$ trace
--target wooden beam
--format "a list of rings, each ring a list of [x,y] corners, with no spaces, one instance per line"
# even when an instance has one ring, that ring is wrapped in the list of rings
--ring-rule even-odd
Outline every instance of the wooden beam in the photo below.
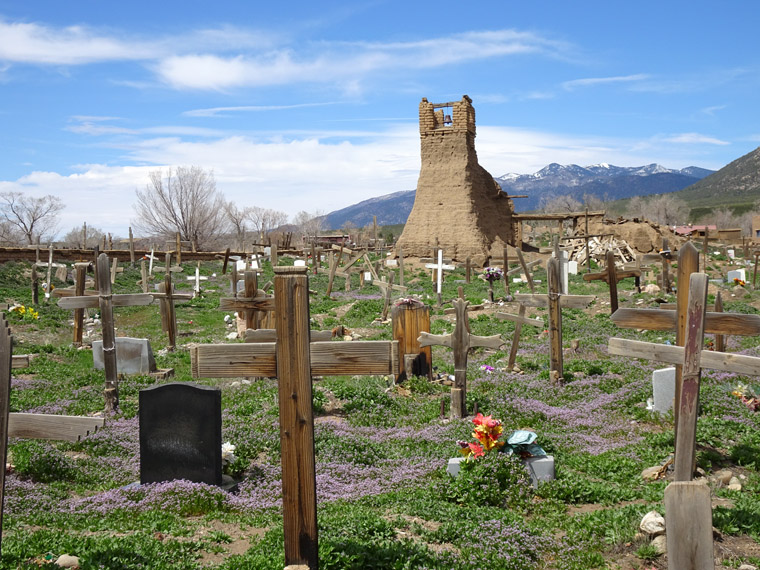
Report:
[[[585,308],[597,298],[593,295],[562,295],[560,298],[560,306],[563,308]],[[515,294],[515,301],[528,307],[538,307],[547,308],[549,305],[549,300],[546,294]]]
[[[44,439],[70,441],[74,442],[89,434],[94,433],[105,425],[105,419],[101,417],[71,416],[24,413],[9,413],[8,433],[9,437],[14,437],[32,439]]]
[[[676,325],[676,311],[653,309],[634,309],[620,308],[611,316],[611,320],[619,327],[647,330],[675,331]],[[705,319],[705,332],[711,334],[720,334],[746,336],[760,335],[760,315],[749,315],[729,313],[706,312]]]
[[[312,373],[319,376],[348,374],[359,375],[381,375],[398,374],[398,341],[378,341],[344,342],[318,341],[310,343],[310,358],[312,362]],[[197,378],[260,377],[276,377],[276,369],[275,342],[254,342],[241,344],[201,344],[190,347],[192,377]]]

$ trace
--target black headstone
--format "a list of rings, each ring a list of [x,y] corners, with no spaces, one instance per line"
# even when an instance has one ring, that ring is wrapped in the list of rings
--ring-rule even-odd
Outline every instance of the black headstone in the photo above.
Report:
[[[169,383],[141,390],[139,396],[140,481],[146,483],[183,479],[217,485],[222,483],[221,391],[217,388],[204,387],[186,383]]]

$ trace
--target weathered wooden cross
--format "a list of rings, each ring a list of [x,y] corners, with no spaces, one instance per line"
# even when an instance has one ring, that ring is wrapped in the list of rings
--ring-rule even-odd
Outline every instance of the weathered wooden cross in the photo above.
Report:
[[[736,315],[706,312],[708,275],[701,273],[692,273],[690,277],[684,346],[671,346],[614,338],[609,339],[609,353],[629,357],[642,358],[681,365],[683,369],[681,390],[676,402],[678,413],[676,437],[674,482],[666,488],[665,497],[668,543],[668,565],[673,570],[700,570],[713,568],[712,530],[710,492],[708,487],[692,481],[695,461],[696,435],[701,368],[708,368],[748,375],[760,376],[760,358],[702,350],[704,332],[738,333],[752,336],[760,333],[760,317],[756,315]],[[675,311],[660,311],[667,314],[671,325],[675,326]],[[684,284],[679,284],[679,291],[684,288]]]
[[[438,335],[422,332],[418,338],[420,347],[426,347],[436,345],[442,345],[454,350],[454,357],[455,378],[451,393],[451,413],[453,417],[467,417],[466,400],[466,376],[468,352],[470,348],[481,347],[493,348],[498,350],[504,343],[500,335],[484,336],[478,336],[471,334],[467,310],[469,302],[463,299],[455,299],[453,303],[456,313],[455,327],[452,333],[444,335]]]
[[[259,329],[262,320],[262,313],[274,311],[275,306],[274,297],[266,294],[263,290],[259,289],[255,270],[246,270],[244,273],[244,292],[243,296],[237,296],[237,271],[233,269],[233,279],[235,296],[220,299],[219,309],[226,311],[237,311],[241,318],[245,319],[246,329]]]
[[[640,277],[641,273],[640,269],[636,269],[617,271],[615,263],[615,255],[612,250],[608,250],[606,254],[606,271],[595,273],[588,273],[583,276],[584,281],[602,280],[609,284],[610,296],[611,314],[618,310],[618,296],[617,283],[624,278],[635,277]]]
[[[105,408],[108,413],[118,408],[118,374],[117,370],[113,308],[118,307],[150,304],[153,300],[153,296],[149,294],[127,294],[113,295],[111,289],[109,263],[108,257],[105,253],[98,256],[96,272],[98,277],[99,291],[98,296],[84,296],[66,297],[59,300],[58,304],[61,308],[70,309],[99,308],[101,317],[103,341],[105,376]]]
[[[52,293],[56,297],[81,297],[86,295],[93,296],[98,296],[98,291],[85,291],[86,272],[90,262],[80,262],[75,264],[75,284],[73,289],[69,288],[65,289],[57,289]],[[84,308],[79,308],[74,310],[73,343],[74,346],[81,346],[83,341],[84,317]]]
[[[312,375],[373,375],[398,374],[398,343],[394,341],[324,342],[310,342],[308,288],[308,276],[306,267],[276,267],[275,272],[275,298],[258,301],[260,307],[275,308],[276,342],[210,345],[197,345],[191,349],[192,377],[235,377],[250,376],[277,377],[279,389],[285,556],[285,565],[307,565],[309,569],[316,570],[318,563],[313,407],[312,396]]]
[[[13,337],[4,316],[0,314],[0,463],[1,467],[0,472],[0,545],[2,537],[2,520],[7,452],[7,442],[9,437],[77,441],[89,433],[93,433],[103,426],[105,422],[104,418],[22,413],[10,413],[10,397]]]
[[[514,299],[522,305],[533,307],[541,307],[548,308],[550,355],[550,376],[554,382],[562,381],[563,376],[562,325],[562,308],[584,308],[594,301],[596,297],[592,295],[563,295],[559,294],[560,288],[559,263],[558,258],[550,258],[547,263],[548,293],[543,295],[539,294],[516,294]]]
[[[167,349],[172,352],[176,347],[177,326],[176,317],[175,303],[191,300],[195,295],[184,293],[177,293],[173,284],[170,271],[166,271],[164,278],[164,283],[158,285],[158,292],[151,294],[153,298],[159,300],[162,328],[168,335],[168,342]],[[166,257],[166,264],[169,268],[171,254],[167,252]]]
[[[520,303],[517,315],[501,312],[497,312],[495,315],[497,319],[511,321],[515,323],[515,329],[512,340],[508,362],[508,367],[511,371],[514,367],[521,333],[522,325],[527,325],[542,328],[545,322],[541,319],[531,319],[525,316],[526,312],[526,306]]]

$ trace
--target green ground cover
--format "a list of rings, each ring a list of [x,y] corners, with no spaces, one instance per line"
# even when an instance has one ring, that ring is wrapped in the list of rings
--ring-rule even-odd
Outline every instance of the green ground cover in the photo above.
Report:
[[[664,563],[637,532],[640,519],[649,510],[661,511],[665,481],[644,482],[640,471],[665,461],[673,448],[672,417],[659,417],[645,410],[654,363],[607,356],[606,343],[610,335],[673,343],[673,334],[619,330],[609,321],[606,285],[571,276],[571,293],[600,296],[590,311],[566,310],[563,317],[565,347],[578,338],[579,350],[566,353],[564,383],[554,386],[548,378],[548,339],[534,327],[524,327],[517,360],[519,371],[506,370],[508,351],[472,351],[468,371],[467,406],[502,420],[505,435],[524,427],[535,431],[543,448],[556,458],[557,478],[532,490],[521,465],[503,454],[492,453],[454,480],[444,472],[448,458],[458,456],[457,440],[471,440],[472,421],[440,418],[441,399],[448,403],[449,386],[415,377],[399,385],[385,377],[329,377],[314,379],[320,569],[517,569],[662,568]],[[120,383],[120,412],[108,418],[106,428],[78,443],[11,440],[0,568],[53,568],[52,560],[64,552],[79,556],[82,569],[274,569],[283,567],[277,388],[275,379],[203,379],[202,383],[223,389],[223,440],[235,444],[238,460],[228,469],[240,482],[238,494],[183,481],[126,488],[139,478],[138,392],[157,381],[147,376],[131,376]],[[728,373],[704,373],[698,435],[698,465],[708,475],[726,466],[745,476],[742,491],[715,490],[714,526],[725,536],[725,568],[758,561],[760,533],[760,417],[731,392],[737,383],[752,384],[757,381]],[[14,352],[36,354],[29,369],[14,369],[11,410],[89,415],[103,409],[103,372],[93,370],[91,350],[71,348],[71,313],[45,302],[36,307],[39,319],[8,312],[7,318],[18,342]],[[159,368],[175,368],[174,381],[191,381],[188,342],[225,342],[230,330],[217,306],[230,289],[218,263],[203,263],[200,273],[209,277],[202,297],[177,306],[178,350],[167,353],[157,305],[116,309],[117,335],[150,338]],[[312,321],[316,328],[344,325],[367,339],[390,339],[390,324],[377,321],[383,306],[380,289],[371,285],[345,292],[338,277],[332,298],[326,299],[327,275],[310,276]],[[0,303],[31,305],[28,263],[0,264]],[[461,285],[468,300],[478,304],[488,297],[488,285],[477,278],[467,285],[459,269],[443,285],[443,299],[452,299]],[[471,331],[479,335],[502,334],[509,342],[515,325],[496,319],[490,309],[472,314]],[[408,294],[434,304],[436,295],[426,270],[407,271]],[[127,268],[114,283],[114,293],[139,292],[140,270]],[[653,296],[631,292],[632,280],[622,282],[621,306],[654,306]],[[757,355],[758,337],[729,338],[729,351]],[[454,372],[451,351],[435,346],[434,363],[442,377]],[[442,308],[433,307],[432,333],[449,332],[454,326]],[[724,304],[727,311],[756,312],[750,292]],[[546,274],[540,269],[535,276],[545,292]],[[501,282],[495,286],[497,300],[506,296]],[[261,283],[274,277],[267,265]],[[186,264],[186,274],[194,274],[194,264]],[[516,313],[514,304],[498,308]],[[192,286],[175,279],[181,290]],[[545,319],[544,309],[533,313]]]

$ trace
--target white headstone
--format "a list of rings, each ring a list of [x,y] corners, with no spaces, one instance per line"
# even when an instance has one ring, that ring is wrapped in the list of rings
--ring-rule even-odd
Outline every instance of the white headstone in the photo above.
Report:
[[[568,252],[563,250],[559,252],[560,254],[559,260],[560,264],[560,274],[561,280],[562,294],[568,294],[569,290],[569,275]]]
[[[156,365],[151,347],[148,339],[124,337],[116,337],[115,341],[117,365],[117,372],[120,374],[147,374],[156,371]],[[94,368],[100,370],[104,369],[103,340],[95,340],[92,344],[92,351],[94,364]]]
[[[746,273],[745,269],[741,268],[742,269],[728,271],[727,276],[728,284],[732,283],[735,278],[737,278],[743,281],[746,281]]]
[[[390,267],[394,267],[398,265],[398,261],[395,259],[386,259],[385,264]]]
[[[241,259],[236,261],[236,267],[237,271],[244,271],[247,269],[246,265],[246,261]]]
[[[294,261],[294,266],[297,267],[304,267],[306,266],[306,262],[307,261],[298,259]]]
[[[735,250],[731,249],[728,249],[727,252],[728,257],[733,260],[734,258],[735,260]]]
[[[569,274],[577,275],[578,273],[578,262],[574,260],[570,260],[567,265]]]
[[[264,248],[264,255],[268,256],[271,255],[271,247],[268,246]]]
[[[257,259],[252,259],[251,262],[251,269],[260,269],[259,264]]]
[[[675,366],[661,369],[654,370],[652,374],[653,396],[653,405],[652,410],[661,414],[667,413],[673,406],[673,401],[675,397],[675,385],[676,371]]]
[[[365,271],[364,274],[364,278],[366,282],[368,282],[372,280],[372,273],[368,271]]]

